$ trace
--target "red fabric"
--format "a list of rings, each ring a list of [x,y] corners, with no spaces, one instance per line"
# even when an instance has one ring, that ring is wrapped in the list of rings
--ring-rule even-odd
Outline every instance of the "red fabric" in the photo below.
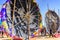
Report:
[[[60,33],[57,33],[53,35],[53,37],[60,38]]]
[[[23,40],[20,38],[15,38],[12,40]]]
[[[13,40],[21,40],[23,39],[17,36],[13,36]]]

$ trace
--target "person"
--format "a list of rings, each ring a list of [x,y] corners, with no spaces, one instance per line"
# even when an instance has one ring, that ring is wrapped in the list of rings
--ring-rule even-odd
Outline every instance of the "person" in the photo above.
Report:
[[[52,29],[50,29],[50,36],[52,36]]]

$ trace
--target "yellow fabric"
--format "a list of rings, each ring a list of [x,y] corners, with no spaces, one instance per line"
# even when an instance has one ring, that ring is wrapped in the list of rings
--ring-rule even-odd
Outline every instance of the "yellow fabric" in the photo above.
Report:
[[[38,33],[36,32],[32,33],[35,35]]]
[[[4,22],[3,20],[2,24],[5,29],[8,29],[8,26],[5,20]]]
[[[8,36],[9,39],[12,40],[12,37]]]
[[[42,24],[41,22],[39,28],[42,29]]]

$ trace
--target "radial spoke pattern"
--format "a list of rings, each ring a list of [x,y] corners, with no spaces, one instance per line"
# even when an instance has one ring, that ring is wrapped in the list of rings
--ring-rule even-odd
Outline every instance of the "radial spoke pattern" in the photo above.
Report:
[[[14,17],[14,26],[16,35],[20,37],[20,36],[26,38],[28,37],[28,25],[31,30],[30,31],[30,35],[36,30],[38,30],[38,24],[41,20],[38,19],[42,16],[41,15],[39,11],[39,9],[36,3],[31,0],[16,0],[15,8]],[[9,14],[11,18],[11,20],[9,17],[9,15],[7,19],[10,23],[11,22],[10,24],[12,24],[12,15],[13,8],[14,2],[13,4],[14,0],[11,0],[9,4],[10,5],[10,9],[7,8],[7,10],[10,10],[10,14]],[[29,25],[28,22],[28,17],[29,19]],[[8,7],[8,6],[7,5],[7,7]]]

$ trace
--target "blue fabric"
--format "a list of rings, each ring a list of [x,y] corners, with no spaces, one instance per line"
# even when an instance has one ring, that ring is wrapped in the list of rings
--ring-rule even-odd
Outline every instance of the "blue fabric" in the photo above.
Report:
[[[8,2],[10,2],[10,0],[6,0],[6,4]]]
[[[1,11],[2,15],[2,22],[5,21],[7,16],[6,11],[6,6],[4,9],[3,7]]]
[[[0,24],[1,26],[2,22],[0,19]]]

